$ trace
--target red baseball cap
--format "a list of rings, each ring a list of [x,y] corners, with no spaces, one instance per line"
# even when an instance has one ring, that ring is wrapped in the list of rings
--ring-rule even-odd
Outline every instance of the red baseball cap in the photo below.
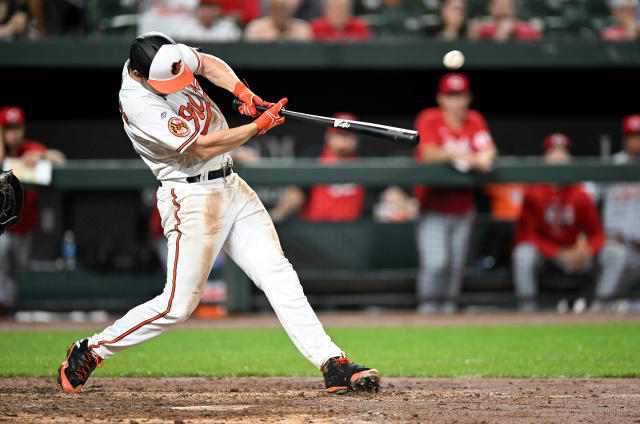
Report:
[[[443,94],[462,93],[466,93],[470,92],[470,83],[468,78],[464,74],[458,73],[448,73],[444,75],[440,80],[438,88],[438,92]]]
[[[552,148],[560,147],[570,151],[571,145],[571,140],[565,135],[561,133],[553,133],[545,138],[543,142],[543,150],[545,153]]]
[[[640,134],[640,114],[632,114],[627,116],[623,120],[622,127],[624,135],[633,134]]]
[[[350,113],[344,112],[339,112],[332,115],[332,118],[334,118],[337,120],[341,120],[357,121],[358,119],[355,115]],[[328,131],[331,132],[344,133],[348,133],[345,131],[340,129],[340,125],[339,121],[335,122],[334,127],[328,127]]]
[[[0,111],[0,126],[3,127],[12,126],[16,126],[24,124],[25,120],[25,116],[24,111],[20,107],[14,106],[4,106]]]

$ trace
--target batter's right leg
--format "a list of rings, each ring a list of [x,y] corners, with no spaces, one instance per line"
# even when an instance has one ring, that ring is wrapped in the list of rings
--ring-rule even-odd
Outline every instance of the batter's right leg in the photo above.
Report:
[[[512,257],[515,291],[519,304],[519,309],[524,312],[530,312],[537,310],[537,295],[538,291],[537,272],[543,261],[542,255],[533,244],[526,242],[522,242],[515,246]]]
[[[449,261],[449,251],[450,239],[446,217],[434,212],[427,212],[420,219],[417,226],[416,235],[420,264],[416,287],[419,313],[433,313],[438,311],[441,303],[446,295],[447,273]]]

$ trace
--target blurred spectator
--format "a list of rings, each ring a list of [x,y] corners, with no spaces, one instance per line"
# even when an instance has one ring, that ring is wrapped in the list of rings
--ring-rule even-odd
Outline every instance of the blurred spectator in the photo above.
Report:
[[[220,0],[220,5],[224,14],[233,16],[244,25],[257,18],[261,15],[261,7],[260,0]]]
[[[256,185],[253,188],[275,223],[280,222],[286,219],[292,214],[298,210],[303,200],[299,199],[300,190],[294,185],[287,186],[269,185]],[[262,158],[294,158],[294,145],[293,140],[278,140],[267,137],[256,141],[249,146],[245,145],[239,147],[231,152],[234,163],[241,166],[245,164],[254,164],[260,162]]]
[[[17,36],[26,34],[27,30],[28,18],[27,8],[24,1],[12,0],[0,0],[0,40],[9,40]]]
[[[470,26],[470,34],[471,38],[491,39],[496,41],[517,40],[539,40],[543,37],[540,32],[534,28],[527,22],[521,21],[516,18],[517,0],[490,0],[488,9],[492,19],[482,22],[476,22]]]
[[[294,41],[305,41],[313,39],[310,25],[306,22],[293,17],[297,4],[296,0],[271,0],[269,6],[268,15],[257,19],[248,24],[245,31],[245,39],[248,41],[275,41],[279,40]]]
[[[377,23],[375,30],[376,34],[383,38],[395,38],[419,34],[421,28],[420,17],[423,12],[423,6],[420,2],[413,0],[382,0],[381,6],[376,12],[376,16],[375,20]]]
[[[139,3],[138,24],[138,33],[142,34],[152,31],[159,31],[171,35],[179,33],[192,22],[194,10],[198,4],[198,0],[141,0]]]
[[[30,16],[33,18],[37,35],[42,36],[49,34],[81,35],[86,34],[88,30],[87,13],[87,1],[83,0],[26,0],[29,10]]]
[[[434,36],[437,38],[445,40],[454,40],[464,38],[467,32],[466,15],[466,0],[444,0],[441,5],[440,10],[440,25],[428,33],[429,36]]]
[[[417,238],[420,261],[417,289],[418,303],[418,313],[444,312],[449,313],[455,312],[461,288],[462,272],[465,262],[469,237],[475,214],[474,196],[472,188],[417,187],[415,193],[421,203],[423,212],[417,227]],[[461,171],[477,170],[484,173],[491,169],[496,153],[493,141],[485,120],[479,112],[469,109],[472,98],[469,81],[466,76],[458,73],[448,73],[441,78],[438,89],[437,100],[439,107],[429,108],[420,112],[416,119],[415,126],[420,135],[420,142],[415,151],[416,160],[427,163],[448,162]]]
[[[616,21],[616,25],[603,29],[601,35],[604,40],[612,41],[637,40],[640,33],[640,27],[638,24],[638,0],[609,0],[609,4],[612,14]]]
[[[348,183],[344,184],[322,184],[313,186],[306,195],[300,188],[293,186],[289,188],[280,203],[269,212],[275,222],[281,221],[298,211],[303,219],[311,221],[339,222],[354,221],[361,218],[363,210],[366,191],[364,187],[356,184]],[[355,134],[331,127],[326,130],[324,148],[318,160],[323,164],[330,165],[346,161],[352,161],[357,159],[358,138]],[[332,116],[337,119],[358,120],[354,115],[347,113],[337,113]]]
[[[28,266],[31,249],[31,235],[38,222],[37,191],[25,188],[23,208],[20,216],[22,221],[9,228],[0,239],[0,309],[7,308],[13,308],[18,297],[19,284]],[[43,144],[33,141],[24,139],[25,131],[25,113],[20,107],[8,106],[0,109],[0,130],[2,134],[3,149],[0,153],[0,164],[7,157],[20,158],[27,167],[33,168],[43,158],[57,163],[64,162],[64,155],[56,150],[48,150]]]
[[[373,210],[373,216],[376,221],[385,222],[392,222],[396,223],[412,221],[418,216],[420,208],[419,202],[415,198],[408,196],[399,186],[390,186],[383,191],[380,196],[379,202],[374,205]]]
[[[516,226],[515,245],[512,258],[515,289],[521,311],[528,312],[538,310],[537,297],[538,289],[537,274],[545,264],[554,266],[566,274],[588,273],[594,264],[592,260],[601,250],[606,240],[597,208],[581,184],[560,185],[546,184],[529,185],[525,190],[522,212]],[[568,164],[572,158],[569,151],[571,144],[569,138],[562,134],[557,133],[549,136],[543,141],[544,161],[548,164]]]
[[[343,40],[347,39],[360,40],[370,38],[371,34],[367,23],[361,19],[352,15],[352,0],[326,0],[325,5],[325,13],[323,17],[318,18],[312,22],[312,29],[314,38],[320,40]]]
[[[618,297],[624,297],[624,290],[640,280],[640,183],[619,183],[606,186],[603,191],[603,218],[604,226],[607,237],[607,243],[602,255],[603,268],[610,272],[603,272],[600,283],[596,289],[596,298],[592,305],[592,310],[610,309],[612,305],[611,301]],[[614,164],[636,164],[640,167],[640,114],[632,114],[623,119],[623,131],[625,142],[625,150],[613,155]]]
[[[234,19],[224,15],[220,4],[221,0],[200,0],[194,13],[179,30],[169,35],[181,40],[210,41],[229,42],[239,40],[242,35],[242,31],[236,23]]]

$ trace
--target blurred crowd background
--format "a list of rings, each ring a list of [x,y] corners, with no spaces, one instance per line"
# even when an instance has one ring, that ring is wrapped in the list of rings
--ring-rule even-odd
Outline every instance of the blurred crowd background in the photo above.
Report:
[[[383,38],[493,39],[500,42],[509,39],[533,40],[578,38],[582,39],[635,40],[638,36],[638,3],[633,0],[337,0],[165,0],[1,0],[0,5],[0,38],[7,40],[20,37],[37,38],[53,35],[97,36],[106,35],[131,36],[151,30],[162,31],[178,39],[231,42],[243,39],[248,41],[303,40],[361,40]]]
[[[131,176],[144,172],[130,162],[137,158],[123,132],[117,108],[119,76],[132,38],[147,31],[159,31],[225,59],[265,99],[289,96],[291,109],[418,129],[421,143],[415,150],[292,121],[232,152],[238,169],[276,164],[285,176],[293,163],[363,165],[362,175],[372,171],[366,161],[386,158],[389,164],[446,166],[450,172],[488,176],[497,169],[535,163],[543,176],[547,167],[587,163],[594,165],[594,177],[568,184],[507,182],[460,187],[399,184],[369,186],[356,181],[337,184],[298,184],[293,178],[276,185],[250,181],[276,223],[284,250],[298,271],[313,305],[320,308],[414,308],[421,313],[450,313],[477,308],[515,308],[527,313],[536,310],[630,312],[640,310],[640,179],[602,183],[598,178],[617,166],[631,168],[640,165],[640,130],[637,40],[639,28],[638,0],[101,0],[0,0],[0,67],[8,83],[0,96],[1,158],[5,168],[53,167],[53,182],[28,182],[23,222],[0,238],[0,307],[6,316],[25,309],[80,310],[98,309],[123,310],[161,291],[166,247],[155,204],[154,184],[110,183],[113,168]],[[219,316],[231,311],[261,310],[268,307],[255,288],[221,254],[197,316]],[[230,96],[201,81],[206,92],[220,105],[231,126],[245,122],[229,109]],[[441,66],[442,55],[455,47],[469,54],[463,68],[454,74]],[[74,178],[88,178],[97,188],[76,188]],[[426,66],[410,55],[438,56]],[[70,173],[64,183],[57,184],[66,169]],[[473,62],[486,52],[486,63]]]

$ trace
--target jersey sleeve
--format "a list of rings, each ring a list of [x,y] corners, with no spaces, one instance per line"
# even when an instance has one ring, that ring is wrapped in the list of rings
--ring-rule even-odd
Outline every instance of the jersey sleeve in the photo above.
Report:
[[[592,254],[596,256],[604,245],[606,238],[598,211],[593,201],[585,191],[582,191],[575,206],[576,211],[579,211],[581,216],[582,226],[587,237],[589,246]]]
[[[415,128],[419,133],[420,140],[419,144],[423,146],[427,144],[436,145],[438,146],[441,145],[441,140],[438,134],[437,130],[437,126],[431,110],[423,110],[417,117],[415,123]]]
[[[202,63],[200,54],[193,48],[183,44],[178,44],[185,62],[194,74],[197,74],[200,70]]]
[[[191,121],[188,121],[175,114],[170,107],[163,107],[159,104],[153,104],[143,109],[129,124],[142,133],[147,140],[158,144],[165,148],[182,153],[196,140],[199,134]]]
[[[494,142],[489,130],[487,123],[483,116],[479,113],[474,111],[473,115],[476,126],[476,130],[474,133],[472,140],[472,146],[475,151],[482,151],[494,147]]]

